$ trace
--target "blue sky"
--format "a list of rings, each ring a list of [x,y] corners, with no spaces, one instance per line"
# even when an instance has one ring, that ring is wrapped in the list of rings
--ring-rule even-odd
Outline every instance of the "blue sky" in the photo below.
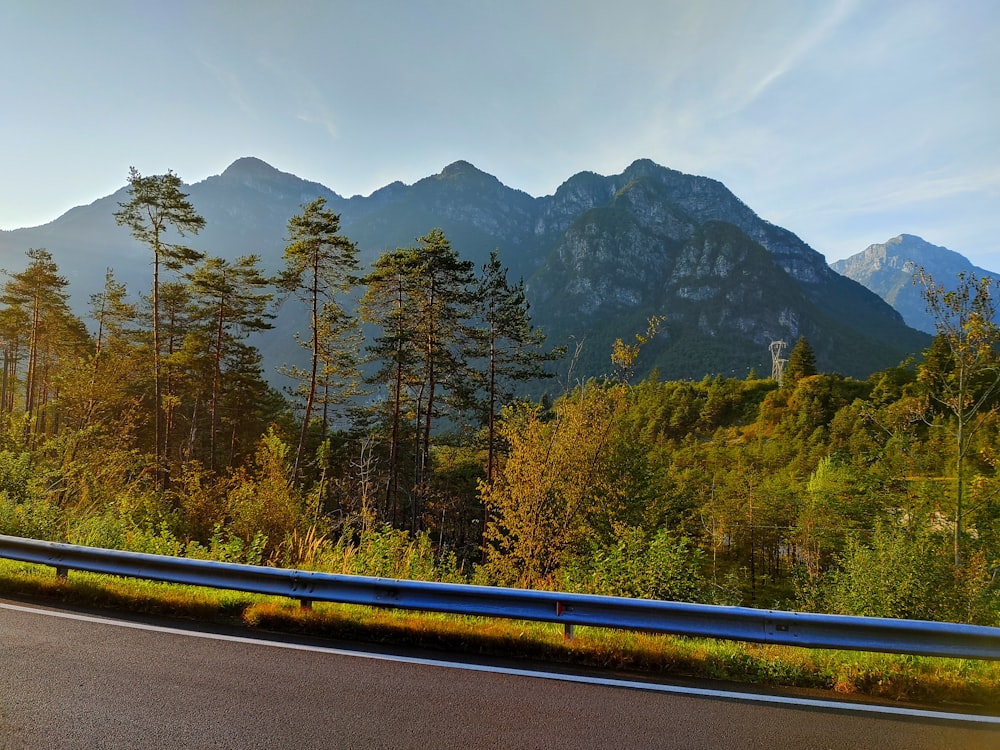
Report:
[[[905,232],[963,253],[985,268],[1000,269],[1000,4],[993,0],[698,0],[492,0],[164,1],[0,0],[0,139],[0,229],[39,225],[122,187],[131,164],[147,175],[172,169],[189,183],[221,172],[238,157],[251,155],[345,195],[367,194],[396,179],[411,183],[461,158],[535,196],[550,194],[575,172],[619,173],[637,157],[720,180],[762,217],[793,231],[833,261]]]

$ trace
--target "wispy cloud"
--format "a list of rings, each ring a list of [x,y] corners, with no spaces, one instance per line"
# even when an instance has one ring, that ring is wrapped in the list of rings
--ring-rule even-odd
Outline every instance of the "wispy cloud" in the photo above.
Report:
[[[964,195],[989,193],[1000,194],[1000,166],[988,165],[975,170],[957,173],[938,170],[904,178],[896,178],[888,182],[875,186],[868,200],[854,205],[854,211],[861,213],[880,212],[893,209],[907,208]]]
[[[294,92],[297,100],[297,119],[308,124],[316,125],[323,129],[331,139],[338,139],[339,135],[338,119],[337,114],[330,105],[331,95],[320,86],[307,80],[300,84]]]
[[[770,89],[774,84],[793,70],[850,18],[858,6],[858,0],[838,0],[819,20],[819,22],[807,29],[788,47],[787,52],[748,89],[739,109],[746,108]]]
[[[215,63],[204,54],[200,53],[197,58],[199,64],[207,70],[210,74],[222,87],[230,101],[247,117],[255,117],[256,113],[250,102],[240,78],[234,71]]]

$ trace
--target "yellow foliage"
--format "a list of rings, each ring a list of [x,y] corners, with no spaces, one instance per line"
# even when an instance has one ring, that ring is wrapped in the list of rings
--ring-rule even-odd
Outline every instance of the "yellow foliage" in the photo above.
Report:
[[[623,387],[603,388],[590,383],[556,403],[554,418],[546,419],[537,408],[526,406],[507,412],[499,430],[509,446],[509,456],[493,484],[481,483],[480,490],[491,519],[486,531],[485,567],[488,575],[498,583],[526,587],[543,587],[552,585],[552,576],[567,554],[591,538],[594,516],[614,519],[624,502],[624,488],[608,469],[612,457],[608,447],[614,421],[625,396]]]

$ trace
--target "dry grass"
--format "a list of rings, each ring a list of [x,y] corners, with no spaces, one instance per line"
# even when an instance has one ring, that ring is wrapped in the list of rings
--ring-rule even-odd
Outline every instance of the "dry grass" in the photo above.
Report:
[[[287,599],[73,572],[67,581],[54,576],[51,568],[0,560],[0,595],[17,596],[164,616],[219,622],[272,631],[312,635],[341,640],[413,646],[429,649],[682,677],[718,679],[769,686],[816,688],[885,699],[1000,713],[1000,662],[807,649],[577,627],[573,641],[564,640],[562,627],[554,624],[413,612],[348,605],[317,604],[309,610]]]

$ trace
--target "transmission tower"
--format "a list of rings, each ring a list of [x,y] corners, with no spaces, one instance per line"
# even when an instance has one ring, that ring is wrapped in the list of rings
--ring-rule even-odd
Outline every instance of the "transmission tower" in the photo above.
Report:
[[[772,341],[769,348],[772,360],[772,369],[771,378],[777,382],[780,387],[782,383],[784,367],[788,360],[781,356],[787,346],[786,342],[782,340]]]

